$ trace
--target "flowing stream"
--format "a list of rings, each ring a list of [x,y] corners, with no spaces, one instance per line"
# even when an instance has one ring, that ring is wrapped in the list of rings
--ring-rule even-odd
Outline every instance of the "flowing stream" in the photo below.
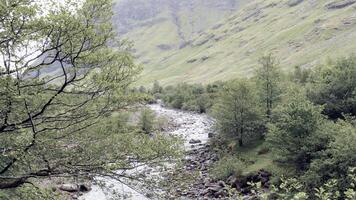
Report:
[[[213,120],[204,114],[199,114],[172,109],[166,108],[159,104],[153,104],[148,106],[156,113],[157,117],[163,117],[167,119],[168,123],[173,125],[167,133],[180,136],[184,138],[185,140],[184,146],[185,150],[190,150],[197,147],[204,145],[208,140],[208,136],[211,131],[212,133]],[[145,200],[150,199],[139,193],[133,189],[124,184],[114,180],[110,179],[102,179],[107,185],[111,185],[114,190],[119,193],[127,199],[132,200]],[[104,191],[101,187],[97,186],[93,186],[92,190],[80,197],[80,200],[109,200],[110,192]],[[190,141],[194,141],[199,144],[194,145],[190,144]]]

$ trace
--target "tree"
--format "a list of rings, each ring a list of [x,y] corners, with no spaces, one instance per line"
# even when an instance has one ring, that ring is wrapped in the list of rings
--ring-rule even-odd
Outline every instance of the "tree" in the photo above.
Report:
[[[351,56],[348,58],[342,58],[336,61],[332,61],[326,66],[317,68],[313,74],[312,72],[311,83],[309,89],[308,95],[311,100],[315,103],[321,105],[325,105],[323,113],[327,115],[333,119],[339,118],[343,118],[343,114],[350,114],[356,116],[356,56]]]
[[[259,87],[261,99],[264,105],[265,105],[266,115],[267,119],[270,119],[272,114],[272,109],[273,109],[275,105],[277,100],[279,99],[280,91],[278,84],[280,80],[280,74],[277,61],[275,57],[274,58],[272,54],[267,55],[260,58],[259,62],[261,66],[257,71],[257,83]]]
[[[141,112],[139,123],[139,125],[142,131],[146,134],[151,134],[154,128],[155,122],[155,115],[153,111],[152,110],[148,108],[144,108]]]
[[[311,70],[309,69],[303,69],[302,67],[298,66],[297,65],[294,69],[294,71],[292,75],[291,73],[291,78],[294,82],[299,84],[304,85],[308,82],[311,72]]]
[[[150,158],[160,159],[170,155],[171,150],[165,151],[163,145],[150,146],[141,145],[148,142],[149,138],[143,139],[140,145],[150,148],[150,157],[140,156],[138,151],[134,152],[128,144],[134,145],[132,141],[126,144],[120,142],[120,152],[117,142],[129,135],[119,133],[124,130],[101,130],[102,135],[98,135],[99,131],[90,131],[105,121],[112,111],[119,111],[131,104],[134,100],[127,90],[128,85],[133,81],[140,70],[134,63],[128,45],[117,38],[111,23],[112,17],[112,4],[110,0],[86,0],[82,4],[78,4],[73,1],[67,1],[60,6],[50,9],[46,13],[42,13],[42,9],[35,1],[29,0],[0,1],[0,56],[3,60],[0,65],[0,152],[0,189],[17,187],[27,182],[32,178],[55,176],[66,176],[89,177],[97,175],[111,175],[120,179],[120,175],[108,170],[132,168],[131,162],[149,162]],[[174,145],[167,140],[165,145]],[[106,154],[110,152],[118,154]],[[129,160],[130,156],[134,158]]]
[[[152,93],[154,94],[158,94],[162,93],[163,89],[162,86],[160,86],[159,82],[156,80],[153,85],[152,89]]]
[[[316,106],[308,100],[302,90],[297,89],[293,89],[286,96],[289,98],[284,99],[284,102],[274,110],[274,117],[273,122],[269,126],[269,131],[266,139],[270,144],[277,157],[277,159],[281,164],[294,167],[299,171],[304,171],[309,168],[312,159],[316,158],[320,152],[326,149],[330,138],[326,131],[328,126],[324,117],[321,113],[323,108],[320,106]]]
[[[140,86],[139,88],[139,92],[142,93],[147,93],[147,91],[145,87],[144,86]]]
[[[221,133],[225,135],[228,139],[229,138],[237,139],[239,146],[243,146],[247,140],[252,138],[259,133],[261,115],[256,96],[252,87],[248,80],[237,80],[229,83],[224,86],[218,97],[217,103],[213,106],[213,110],[212,114],[217,121],[217,125]]]
[[[336,180],[337,184],[333,188],[340,191],[345,191],[351,182],[356,180],[350,180],[349,173],[349,169],[355,167],[356,159],[356,123],[355,119],[349,118],[345,121],[340,119],[337,123],[331,122],[332,124],[326,131],[331,135],[331,140],[326,149],[320,156],[312,161],[310,168],[302,177],[303,182],[310,188],[319,187],[331,180]],[[356,173],[354,170],[354,176]]]

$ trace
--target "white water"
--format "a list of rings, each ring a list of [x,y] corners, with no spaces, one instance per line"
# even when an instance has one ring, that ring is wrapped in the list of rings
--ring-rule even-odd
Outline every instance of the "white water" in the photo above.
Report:
[[[175,129],[167,133],[180,136],[185,139],[184,147],[187,151],[193,147],[189,143],[190,139],[199,140],[204,144],[208,141],[208,133],[212,130],[213,120],[206,115],[165,108],[158,104],[154,104],[149,106],[156,114],[159,117],[165,117],[170,123],[175,125]],[[138,200],[148,200],[148,198],[143,195],[132,189],[126,185],[114,180],[108,179],[102,179],[107,185],[111,185],[114,190],[122,195],[127,195],[121,199]],[[111,195],[110,196],[110,191],[105,191],[97,186],[93,186],[92,190],[84,195],[80,197],[80,200],[109,200]]]

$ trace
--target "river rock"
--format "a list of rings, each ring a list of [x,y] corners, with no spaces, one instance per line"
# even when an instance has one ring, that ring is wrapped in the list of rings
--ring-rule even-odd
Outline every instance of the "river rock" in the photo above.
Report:
[[[60,186],[59,189],[63,191],[70,192],[78,192],[79,190],[79,186],[76,184],[64,184]]]
[[[197,144],[203,142],[201,140],[197,139],[192,139],[188,142],[191,144]]]
[[[79,187],[79,191],[82,192],[88,192],[92,190],[90,189],[92,189],[90,184],[80,184]]]

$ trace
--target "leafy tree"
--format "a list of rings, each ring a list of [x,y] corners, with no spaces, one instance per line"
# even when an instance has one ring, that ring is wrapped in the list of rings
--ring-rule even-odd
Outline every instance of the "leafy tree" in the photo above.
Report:
[[[257,69],[257,82],[260,92],[261,100],[264,105],[265,105],[266,115],[267,118],[270,119],[272,114],[272,110],[275,106],[276,102],[279,98],[280,93],[279,84],[278,84],[280,80],[280,74],[278,66],[278,63],[276,59],[272,54],[268,54],[268,55],[261,57],[259,61],[261,67]]]
[[[145,134],[149,134],[153,131],[155,123],[155,115],[153,111],[148,108],[144,108],[141,113],[139,121],[139,125],[141,129]]]
[[[269,131],[267,135],[267,140],[271,145],[277,156],[277,160],[282,164],[294,167],[298,170],[301,171],[308,169],[312,159],[317,158],[320,152],[326,149],[329,141],[329,137],[325,132],[325,127],[327,127],[326,121],[321,113],[323,108],[320,106],[316,106],[306,98],[302,90],[297,89],[293,89],[286,95],[287,97],[283,103],[274,110],[274,118],[273,123],[269,125]]]
[[[303,69],[302,67],[298,66],[297,65],[294,69],[293,74],[292,72],[291,78],[294,82],[299,84],[304,85],[308,82],[311,74],[311,70],[309,69]]]
[[[139,88],[139,92],[142,93],[147,93],[147,91],[145,87],[144,86],[140,86]]]
[[[212,115],[217,121],[217,126],[221,133],[225,135],[228,138],[232,138],[237,139],[239,146],[243,146],[245,143],[259,132],[261,116],[260,111],[260,107],[258,106],[257,97],[255,93],[253,88],[248,80],[237,80],[226,84],[220,93],[217,103],[213,106],[213,110]]]
[[[353,180],[350,180],[350,176],[349,169],[355,166],[356,160],[356,156],[354,152],[356,151],[356,124],[354,120],[350,119],[346,121],[340,120],[339,122],[335,123],[333,128],[330,128],[326,131],[330,132],[332,137],[332,141],[328,145],[326,150],[317,158],[312,161],[310,168],[301,179],[307,184],[309,188],[319,187],[325,184],[329,181],[334,180],[338,182],[334,186],[335,190],[343,191],[347,189],[347,188]]]
[[[174,108],[186,110],[201,113],[206,113],[212,106],[222,85],[221,83],[211,84],[205,86],[198,84],[189,84],[183,83],[185,84],[179,84],[176,86],[170,86],[165,88],[161,97],[165,104]]]
[[[326,105],[323,112],[331,118],[334,119],[343,117],[343,114],[347,114],[356,115],[356,56],[351,56],[348,58],[342,58],[334,62],[332,61],[326,66],[317,68],[317,69],[312,75],[311,80],[312,82],[310,86],[308,95],[311,100],[317,104]]]
[[[110,0],[87,0],[80,4],[75,1],[67,1],[62,5],[43,13],[40,5],[31,0],[0,1],[0,56],[3,60],[0,65],[0,152],[0,189],[17,187],[35,178],[63,176],[91,177],[97,175],[107,175],[121,178],[120,174],[115,174],[112,170],[132,168],[132,162],[149,162],[149,159],[163,159],[172,156],[172,140],[163,141],[163,136],[159,140],[159,145],[154,145],[155,140],[136,134],[137,131],[128,131],[120,129],[106,130],[107,127],[99,126],[105,122],[112,111],[119,111],[136,101],[127,91],[128,85],[133,81],[140,70],[134,63],[127,44],[117,38],[111,23],[112,15],[112,4]],[[92,131],[95,127],[101,130]]]
[[[155,81],[152,88],[152,92],[153,94],[157,94],[162,93],[163,90],[162,85],[161,87],[158,81]]]

